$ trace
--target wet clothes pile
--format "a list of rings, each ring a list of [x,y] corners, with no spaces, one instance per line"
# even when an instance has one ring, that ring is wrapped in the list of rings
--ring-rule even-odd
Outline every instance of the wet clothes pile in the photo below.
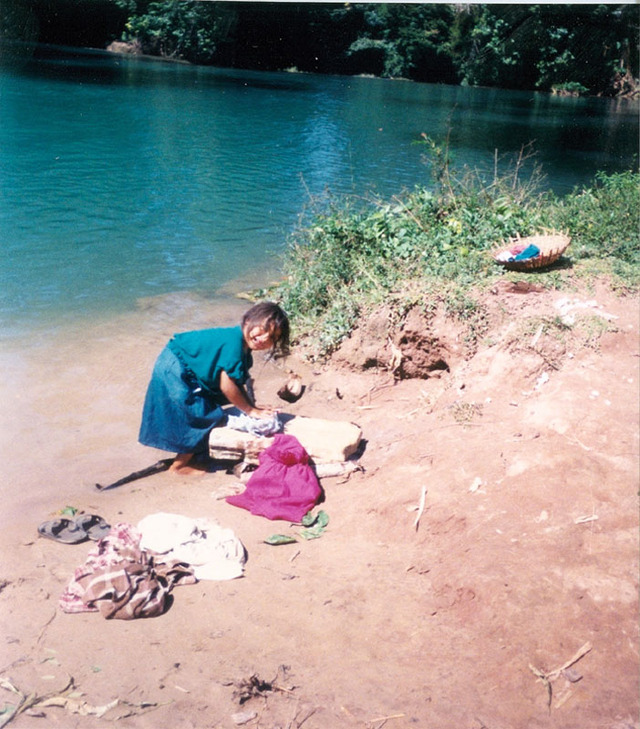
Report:
[[[277,413],[263,418],[257,418],[247,415],[237,408],[232,407],[225,410],[225,419],[221,423],[235,430],[246,432],[259,437],[269,437],[282,431],[283,425],[279,418]]]
[[[298,523],[320,499],[322,491],[315,473],[309,464],[309,457],[307,451],[293,435],[278,434],[273,437],[273,444],[266,448],[259,456],[259,465],[248,480],[245,491],[240,494],[227,497],[226,501],[231,504],[248,510],[252,513],[273,520],[286,520]]]
[[[123,523],[115,524],[108,535],[100,540],[89,553],[84,565],[78,567],[59,601],[60,608],[66,613],[99,612],[106,618],[126,620],[163,615],[172,603],[171,592],[176,585],[194,584],[200,579],[232,579],[241,575],[246,557],[244,547],[230,530],[224,530],[210,520],[194,520],[176,515],[156,514],[144,518],[137,527]]]
[[[143,518],[136,526],[141,536],[140,545],[142,549],[162,555],[164,560],[181,562],[189,564],[198,580],[229,580],[242,576],[246,559],[246,549],[231,529],[224,528],[214,521],[206,518],[193,519],[180,515],[159,512]]]
[[[99,612],[107,619],[129,619],[158,616],[164,613],[170,604],[170,593],[176,584],[192,584],[197,581],[189,565],[175,561],[167,562],[139,548],[140,535],[133,525],[120,523],[113,526],[109,535],[100,540],[89,553],[84,565],[76,569],[72,579],[59,600],[60,608],[66,613]]]

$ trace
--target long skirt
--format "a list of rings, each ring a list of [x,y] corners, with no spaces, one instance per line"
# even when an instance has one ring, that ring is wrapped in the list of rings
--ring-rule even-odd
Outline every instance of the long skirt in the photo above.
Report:
[[[185,369],[173,351],[166,346],[159,356],[155,364],[145,398],[139,435],[139,442],[148,446],[176,453],[191,453],[206,452],[208,448],[208,437],[210,430],[221,422],[226,416],[219,403],[216,402],[201,389],[194,376]]]

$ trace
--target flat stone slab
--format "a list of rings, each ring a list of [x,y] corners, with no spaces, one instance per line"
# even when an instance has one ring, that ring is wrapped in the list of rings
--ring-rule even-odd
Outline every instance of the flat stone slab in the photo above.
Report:
[[[295,436],[305,449],[313,461],[319,463],[331,463],[344,462],[358,450],[362,437],[361,428],[356,424],[346,421],[336,421],[298,416],[283,415],[284,433]],[[257,463],[259,454],[272,443],[272,438],[256,436],[227,427],[212,428],[209,439],[209,454],[211,458],[219,460],[235,460]]]

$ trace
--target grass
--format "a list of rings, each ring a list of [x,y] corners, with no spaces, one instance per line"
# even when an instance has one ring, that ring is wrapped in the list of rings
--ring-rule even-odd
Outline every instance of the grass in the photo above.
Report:
[[[450,406],[454,421],[459,424],[467,424],[472,422],[475,418],[483,416],[483,408],[482,404],[457,401]]]
[[[433,169],[433,187],[419,187],[386,201],[378,198],[333,200],[325,209],[317,211],[291,238],[283,261],[284,281],[256,295],[278,299],[290,315],[297,341],[305,341],[316,359],[329,355],[352,330],[365,313],[384,302],[398,319],[414,305],[427,311],[440,305],[466,325],[470,341],[483,337],[485,318],[480,296],[499,279],[528,280],[554,289],[568,289],[602,277],[608,278],[613,288],[623,293],[639,289],[640,174],[632,172],[611,175],[599,174],[590,188],[577,189],[562,199],[542,189],[542,175],[536,167],[526,179],[522,175],[529,152],[524,148],[504,173],[499,171],[499,159],[488,172],[465,169],[453,172],[447,153],[425,137],[425,144]],[[490,250],[513,235],[531,235],[543,229],[555,229],[571,235],[570,260],[551,269],[513,273],[497,267],[490,255]]]

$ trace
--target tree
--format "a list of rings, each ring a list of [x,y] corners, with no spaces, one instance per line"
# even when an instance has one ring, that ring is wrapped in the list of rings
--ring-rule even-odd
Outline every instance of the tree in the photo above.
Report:
[[[636,77],[638,73],[637,39],[638,27],[638,11],[633,6],[517,5],[482,5],[472,7],[464,19],[458,19],[451,40],[451,50],[464,83],[511,88],[550,90],[555,86],[576,84],[594,93],[610,93],[614,79],[623,69]]]
[[[113,0],[30,0],[26,3],[34,17],[37,27],[36,41],[41,43],[94,48],[104,48],[107,43],[120,35],[127,18],[127,10]],[[24,0],[0,0],[0,7],[20,6]]]
[[[38,37],[38,21],[27,0],[17,0],[12,3],[4,3],[0,5],[0,65],[7,67],[20,66],[28,60],[31,56],[35,42]]]
[[[359,66],[359,72],[368,72],[390,77],[399,76],[421,81],[452,83],[458,81],[447,44],[450,25],[454,22],[455,12],[452,5],[436,4],[382,4],[365,6],[363,34],[349,47],[347,54],[352,63]]]
[[[235,21],[235,10],[226,2],[200,2],[196,0],[162,0],[138,3],[133,0],[116,0],[122,5],[135,10],[126,24],[125,40],[137,40],[145,54],[182,59],[201,64],[211,63],[215,57],[220,42],[226,39]]]
[[[639,9],[633,5],[569,5],[401,3],[288,3],[187,0],[14,0],[0,4],[0,29],[22,28],[32,41],[103,48],[116,37],[137,42],[144,53],[200,63],[264,70],[295,68],[303,72],[366,74],[436,83],[458,83],[516,89],[579,90],[593,94],[637,93]],[[0,50],[7,56],[9,45],[5,42]]]

